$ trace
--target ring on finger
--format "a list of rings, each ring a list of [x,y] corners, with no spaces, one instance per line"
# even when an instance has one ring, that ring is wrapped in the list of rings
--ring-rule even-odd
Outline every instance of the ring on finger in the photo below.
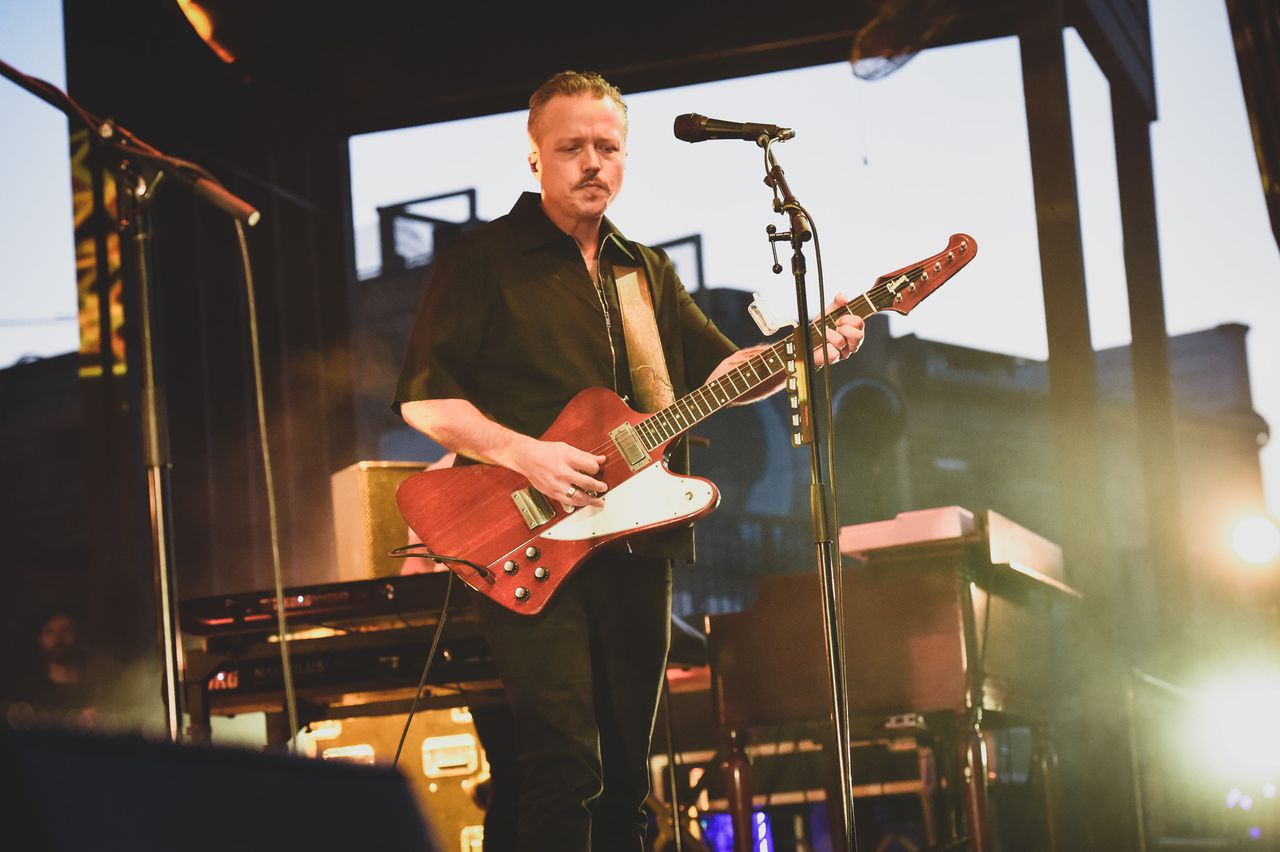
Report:
[[[576,486],[571,485],[566,493],[566,497],[571,499],[576,494],[577,490]]]

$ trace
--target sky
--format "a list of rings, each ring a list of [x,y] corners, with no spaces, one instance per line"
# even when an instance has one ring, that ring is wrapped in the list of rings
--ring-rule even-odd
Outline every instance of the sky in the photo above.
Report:
[[[1010,38],[923,52],[886,80],[860,82],[841,64],[628,96],[631,150],[625,187],[610,215],[630,237],[652,243],[701,233],[706,253],[706,284],[758,291],[775,312],[795,312],[788,276],[772,276],[764,227],[784,223],[771,212],[760,153],[752,144],[725,141],[688,145],[671,137],[671,118],[686,112],[793,127],[798,136],[775,150],[795,192],[819,224],[828,288],[853,295],[871,287],[876,277],[939,251],[953,232],[970,233],[980,246],[978,259],[908,317],[893,320],[893,334],[914,333],[926,338],[1034,359],[1047,357],[1030,167],[1017,43]],[[1280,257],[1266,215],[1224,5],[1206,0],[1154,0],[1151,4],[1159,117],[1151,129],[1168,331],[1175,334],[1235,321],[1251,326],[1248,341],[1255,407],[1269,422],[1280,423]],[[0,81],[0,181],[11,201],[0,206],[0,367],[27,355],[57,354],[77,347],[65,120],[58,113],[5,81]],[[519,191],[536,189],[525,163],[524,114],[509,114],[353,138],[351,148],[358,268],[377,268],[376,244],[369,240],[377,206],[476,186],[482,219],[503,214]],[[1129,336],[1108,85],[1077,36],[1069,31],[1066,38],[1091,329],[1095,348],[1128,344]],[[0,0],[0,57],[30,74],[64,85],[59,2]],[[1261,452],[1270,511],[1280,516],[1280,453],[1273,442]]]

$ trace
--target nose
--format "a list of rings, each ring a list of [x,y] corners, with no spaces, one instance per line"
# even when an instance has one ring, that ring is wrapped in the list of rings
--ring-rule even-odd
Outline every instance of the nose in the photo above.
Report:
[[[600,156],[598,151],[592,146],[585,146],[582,163],[584,170],[592,173],[600,171]]]

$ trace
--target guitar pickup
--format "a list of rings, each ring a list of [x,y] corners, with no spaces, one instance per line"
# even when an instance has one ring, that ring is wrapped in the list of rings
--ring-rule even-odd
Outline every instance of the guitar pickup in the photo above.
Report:
[[[555,511],[548,499],[540,492],[530,487],[512,492],[511,496],[523,519],[531,530],[546,523],[555,517]]]
[[[637,471],[646,466],[650,463],[650,457],[633,426],[628,423],[624,423],[609,432],[609,436],[632,471]]]

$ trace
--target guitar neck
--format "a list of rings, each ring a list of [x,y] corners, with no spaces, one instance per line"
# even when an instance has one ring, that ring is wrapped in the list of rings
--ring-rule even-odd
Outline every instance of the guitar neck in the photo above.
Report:
[[[650,451],[684,433],[722,408],[728,406],[779,374],[794,368],[794,361],[800,353],[796,346],[797,331],[767,348],[718,378],[703,385],[637,424],[635,428]],[[892,307],[897,289],[917,281],[925,269],[921,266],[902,273],[890,281],[882,279],[877,285],[847,304],[830,312],[822,319],[810,323],[807,328],[809,346],[815,347],[825,340],[825,329],[834,327],[838,319],[849,314],[864,318]]]

